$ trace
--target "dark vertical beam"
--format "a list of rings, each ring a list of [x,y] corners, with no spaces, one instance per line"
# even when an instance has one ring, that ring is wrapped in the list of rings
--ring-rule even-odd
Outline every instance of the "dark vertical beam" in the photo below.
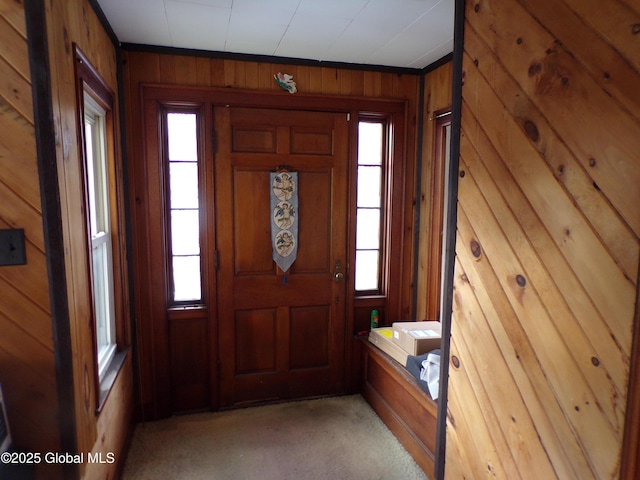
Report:
[[[624,435],[622,449],[620,480],[634,480],[640,478],[640,273],[639,271],[637,285],[636,304],[636,308],[634,320],[633,339],[630,363],[630,371],[628,391],[628,399]]]
[[[417,309],[419,265],[420,233],[420,223],[422,188],[424,129],[424,104],[425,100],[424,96],[425,80],[426,72],[420,76],[419,83],[419,88],[417,138],[416,158],[415,181],[416,181],[415,194],[414,242],[413,254],[414,258],[413,273],[413,288],[412,309],[409,315],[416,320],[421,320],[416,317]]]
[[[71,453],[77,452],[72,353],[69,311],[65,266],[64,242],[62,228],[62,217],[59,188],[51,86],[51,76],[44,0],[24,0],[32,90],[37,158],[43,218],[43,225],[52,320],[53,340],[58,399],[58,412],[60,431],[61,451]],[[65,478],[78,478],[78,466],[72,464],[63,465]]]
[[[444,480],[446,452],[446,425],[447,413],[450,341],[452,314],[454,270],[457,220],[458,174],[460,145],[461,117],[463,74],[462,64],[464,44],[464,22],[465,0],[456,0],[455,5],[453,68],[451,144],[450,149],[450,163],[447,178],[448,185],[447,212],[445,232],[445,263],[443,273],[443,296],[440,315],[442,325],[441,364],[438,405],[435,477],[439,480]]]

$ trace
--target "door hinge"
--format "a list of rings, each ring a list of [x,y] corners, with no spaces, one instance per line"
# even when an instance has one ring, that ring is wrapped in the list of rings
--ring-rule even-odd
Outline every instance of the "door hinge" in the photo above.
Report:
[[[351,118],[351,114],[349,113],[346,114],[347,118],[347,122],[350,122]]]

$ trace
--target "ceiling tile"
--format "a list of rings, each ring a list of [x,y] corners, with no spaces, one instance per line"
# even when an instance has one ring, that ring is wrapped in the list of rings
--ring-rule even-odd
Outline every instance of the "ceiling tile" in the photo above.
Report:
[[[101,0],[100,6],[107,17],[116,35],[121,42],[136,43],[152,45],[170,45],[170,40],[167,20],[162,0],[140,0],[124,3],[117,0]]]
[[[421,68],[449,53],[452,49],[454,0],[97,0],[120,41],[132,43],[277,56],[318,60]]]
[[[348,19],[296,13],[292,21],[282,39],[278,48],[275,53],[281,56],[288,56],[296,58],[309,58],[318,60],[323,59],[325,52],[329,50],[333,44],[350,22]]]
[[[328,17],[343,18],[351,19],[355,18],[370,0],[324,0],[320,1],[316,0],[301,0],[296,13],[311,15],[320,15]]]
[[[169,29],[172,41],[172,46],[197,49],[214,50],[222,50],[225,44],[230,12],[230,8],[210,6],[166,0],[166,11],[170,21]]]

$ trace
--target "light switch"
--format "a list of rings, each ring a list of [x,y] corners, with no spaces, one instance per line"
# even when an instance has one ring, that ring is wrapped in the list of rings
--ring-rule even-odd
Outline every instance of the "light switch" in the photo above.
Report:
[[[13,265],[22,265],[26,264],[25,239],[23,229],[0,229],[0,266]]]

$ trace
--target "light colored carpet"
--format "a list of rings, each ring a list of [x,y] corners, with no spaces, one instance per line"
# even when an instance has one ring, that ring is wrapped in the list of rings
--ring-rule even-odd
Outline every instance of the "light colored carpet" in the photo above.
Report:
[[[360,395],[353,395],[301,401],[221,412],[187,415],[137,425],[123,472],[123,480],[167,479],[202,480],[339,480],[422,480],[428,478]]]

